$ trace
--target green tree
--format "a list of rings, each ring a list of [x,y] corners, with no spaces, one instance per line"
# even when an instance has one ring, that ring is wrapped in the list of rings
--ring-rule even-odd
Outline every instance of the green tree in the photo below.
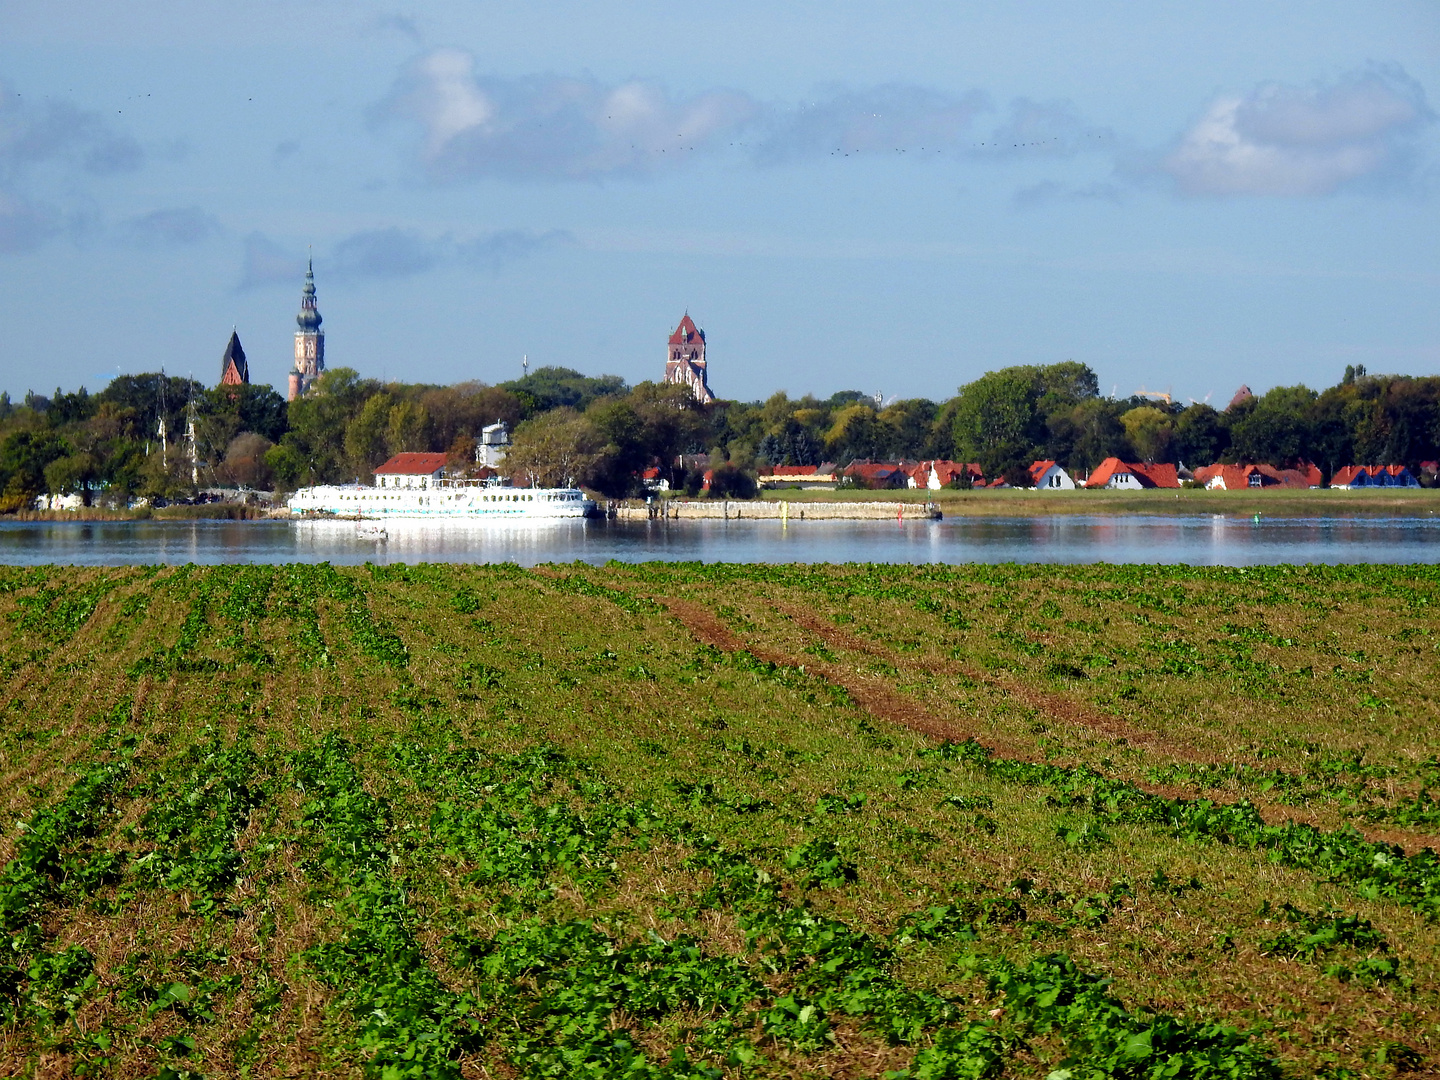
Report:
[[[1219,413],[1208,404],[1196,403],[1184,409],[1175,417],[1173,444],[1177,458],[1192,468],[1217,463],[1229,445],[1229,433],[1223,424]]]
[[[395,401],[388,393],[380,392],[366,400],[359,412],[346,426],[344,440],[346,456],[357,475],[370,473],[389,457],[388,434],[391,411]]]
[[[1126,411],[1120,418],[1128,440],[1145,463],[1170,460],[1170,449],[1174,432],[1172,418],[1166,411],[1152,406],[1142,406]]]
[[[986,476],[1000,476],[1008,469],[1028,465],[1043,434],[1036,408],[1039,395],[1037,382],[1032,368],[1009,368],[987,374],[961,388],[953,420],[956,460],[978,462]]]
[[[541,414],[521,424],[516,430],[505,463],[506,469],[529,485],[545,487],[571,486],[587,481],[590,473],[600,456],[601,438],[587,418],[569,407],[562,407]]]
[[[1275,466],[1283,466],[1309,459],[1314,445],[1313,412],[1318,395],[1306,386],[1274,387],[1263,396],[1248,399],[1227,413],[1232,444],[1229,455],[1237,462],[1268,463]]]
[[[17,430],[0,442],[0,511],[13,512],[31,507],[36,497],[48,491],[45,470],[50,464],[70,453],[71,448],[65,440],[51,430]]]

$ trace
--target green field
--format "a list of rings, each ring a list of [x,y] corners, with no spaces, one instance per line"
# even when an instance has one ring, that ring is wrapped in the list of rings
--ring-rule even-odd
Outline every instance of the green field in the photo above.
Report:
[[[0,1075],[128,1077],[907,1077],[1385,1077],[1440,1069],[1439,785],[1440,572],[1430,567],[1289,568],[734,566],[537,567],[0,568],[0,654],[7,697],[0,739],[4,831],[0,846]]]

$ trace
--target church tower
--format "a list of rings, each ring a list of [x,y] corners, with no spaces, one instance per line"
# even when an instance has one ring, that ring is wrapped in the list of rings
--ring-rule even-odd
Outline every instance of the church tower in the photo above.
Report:
[[[237,332],[233,330],[222,357],[222,373],[220,384],[226,386],[249,384],[248,362]]]
[[[320,329],[322,319],[317,307],[312,260],[308,266],[302,293],[301,307],[296,319],[299,328],[295,335],[294,356],[294,366],[289,375],[288,400],[294,400],[306,392],[312,383],[324,371],[324,331]]]
[[[705,335],[695,324],[687,312],[669,339],[664,382],[689,386],[696,399],[704,405],[714,401],[715,397],[708,386]]]

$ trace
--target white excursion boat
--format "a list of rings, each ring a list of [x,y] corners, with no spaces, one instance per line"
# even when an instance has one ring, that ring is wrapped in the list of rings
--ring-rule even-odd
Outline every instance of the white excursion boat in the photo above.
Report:
[[[516,488],[485,480],[465,480],[444,478],[445,455],[441,454],[401,453],[375,471],[375,485],[325,485],[299,489],[286,503],[292,515],[310,517],[332,517],[356,520],[461,520],[466,521],[567,519],[595,515],[597,505],[577,488]]]

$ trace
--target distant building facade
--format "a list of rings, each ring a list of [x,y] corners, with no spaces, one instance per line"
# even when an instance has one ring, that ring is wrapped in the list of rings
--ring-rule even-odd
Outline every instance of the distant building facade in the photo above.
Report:
[[[236,332],[233,328],[222,358],[222,373],[219,385],[226,386],[244,385],[250,383],[247,358]]]
[[[503,421],[483,427],[480,441],[476,447],[476,463],[484,468],[497,469],[503,462],[509,447],[508,428]]]
[[[304,394],[324,370],[324,332],[321,328],[322,318],[318,311],[313,272],[313,261],[308,266],[302,293],[301,307],[296,319],[298,327],[294,342],[294,366],[289,374],[288,399],[292,401]]]
[[[716,399],[708,386],[705,334],[695,324],[687,312],[669,339],[664,382],[689,386],[696,399],[703,404],[709,404]]]

